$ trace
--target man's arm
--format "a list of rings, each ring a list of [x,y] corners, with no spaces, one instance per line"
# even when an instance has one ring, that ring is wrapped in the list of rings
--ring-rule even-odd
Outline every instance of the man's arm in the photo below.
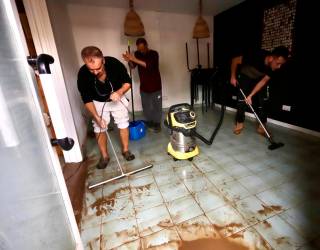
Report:
[[[93,102],[87,102],[89,103],[85,103],[85,107],[90,113],[101,128],[106,128],[106,125],[107,127],[105,120],[101,118],[101,114],[98,114],[94,105]]]
[[[231,66],[231,75],[230,82],[235,88],[237,84],[237,75],[236,77],[237,69],[238,65],[242,63],[242,56],[237,56],[239,57],[235,57],[232,59]]]
[[[134,54],[127,53],[129,52],[127,50],[125,54],[123,54],[123,58],[128,62],[129,62],[129,66],[132,68],[134,68],[137,64],[145,68],[147,67],[146,63],[143,61],[136,58]]]
[[[252,97],[264,87],[270,79],[271,78],[267,75],[265,75],[256,85],[251,92],[247,97],[247,100],[246,101],[250,104],[252,104]]]
[[[130,54],[130,61],[143,67],[146,68],[147,66],[146,62],[143,61],[137,58],[136,58],[134,54]]]
[[[131,84],[129,83],[124,83],[121,88],[114,92],[110,95],[110,99],[113,101],[119,101],[124,94],[131,88]]]

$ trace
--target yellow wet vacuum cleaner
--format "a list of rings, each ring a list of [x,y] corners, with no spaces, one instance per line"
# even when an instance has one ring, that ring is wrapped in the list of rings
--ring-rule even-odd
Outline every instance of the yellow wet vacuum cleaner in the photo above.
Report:
[[[192,161],[193,157],[199,154],[199,149],[196,143],[196,138],[198,138],[208,145],[211,145],[218,131],[222,124],[225,110],[225,106],[222,106],[221,109],[220,119],[217,126],[214,131],[209,140],[197,133],[196,128],[197,124],[196,115],[194,111],[191,106],[187,103],[180,103],[182,104],[177,104],[170,107],[168,113],[164,122],[165,126],[169,128],[170,132],[170,141],[168,145],[167,150],[168,154],[172,155],[174,160],[188,160]]]

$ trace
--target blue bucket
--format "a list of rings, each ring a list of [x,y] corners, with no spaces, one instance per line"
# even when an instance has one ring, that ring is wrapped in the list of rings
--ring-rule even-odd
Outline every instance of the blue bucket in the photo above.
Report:
[[[137,120],[139,121],[134,121],[130,122],[129,127],[129,139],[132,140],[138,140],[144,137],[146,133],[146,127],[143,121],[141,120]]]

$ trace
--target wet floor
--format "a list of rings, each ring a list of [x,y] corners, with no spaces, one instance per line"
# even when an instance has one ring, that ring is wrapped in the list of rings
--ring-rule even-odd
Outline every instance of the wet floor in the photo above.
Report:
[[[208,146],[198,140],[200,154],[191,161],[174,161],[167,153],[166,148],[169,141],[169,133],[165,128],[158,134],[150,132],[140,140],[130,142],[131,151],[137,156],[135,161],[128,163],[123,161],[118,144],[117,130],[112,130],[110,134],[124,170],[129,172],[151,164],[153,167],[140,172],[85,191],[85,202],[82,213],[81,236],[86,249],[159,249],[163,250],[186,249],[204,250],[209,249],[298,249],[305,250],[320,249],[320,138],[310,136],[273,125],[270,129],[276,141],[284,142],[285,147],[272,151],[268,150],[268,142],[255,131],[255,123],[247,119],[243,134],[237,135],[232,134],[233,114],[227,114],[221,129],[212,145]],[[92,137],[87,144],[88,154],[97,160],[89,168],[86,187],[120,175],[115,158],[109,145],[111,160],[106,170],[94,169],[98,159],[98,149]],[[209,111],[202,114],[201,110],[197,110],[198,120],[198,132],[208,138],[218,118],[218,113]]]

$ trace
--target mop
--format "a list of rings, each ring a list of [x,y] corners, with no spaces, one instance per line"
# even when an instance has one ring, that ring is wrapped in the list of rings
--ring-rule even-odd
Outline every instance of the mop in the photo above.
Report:
[[[269,151],[270,150],[274,150],[279,148],[283,146],[284,146],[284,144],[280,142],[276,143],[278,142],[273,141],[273,140],[270,134],[267,130],[265,126],[263,124],[254,110],[252,106],[252,105],[247,102],[246,103],[249,107],[253,113],[259,123],[265,132],[268,140],[268,141],[272,144],[268,146]],[[237,85],[242,95],[245,99],[245,101],[247,97],[246,96],[242,90],[239,85]]]
[[[101,182],[91,185],[89,185],[89,189],[95,188],[96,187],[107,183],[112,181],[117,180],[122,178],[127,177],[138,172],[154,167],[152,166],[154,165],[150,164],[144,167],[131,171],[127,173],[124,172],[119,160],[118,156],[117,155],[110,137],[106,129],[105,133],[106,131],[107,138],[110,143],[112,150],[114,154],[119,168],[121,172],[121,175],[117,176],[107,180],[105,180]]]

